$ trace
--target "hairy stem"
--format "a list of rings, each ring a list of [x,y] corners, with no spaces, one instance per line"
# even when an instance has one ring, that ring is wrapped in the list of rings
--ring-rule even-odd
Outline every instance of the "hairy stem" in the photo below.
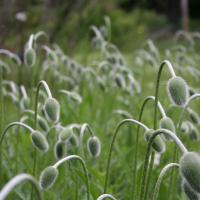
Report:
[[[79,156],[75,155],[71,155],[69,156],[68,156],[60,160],[53,165],[53,167],[57,168],[63,163],[70,160],[75,159],[80,161],[83,168],[86,180],[87,194],[87,200],[91,199],[90,198],[90,193],[89,178],[88,172],[85,161]]]
[[[173,168],[177,167],[178,168],[179,168],[179,164],[177,163],[169,163],[171,164],[167,164],[162,170],[163,171],[161,171],[156,183],[153,194],[153,199],[151,200],[157,200],[159,194],[160,186],[164,177],[167,172]]]
[[[42,200],[43,198],[42,193],[40,189],[39,185],[36,179],[30,175],[26,174],[20,174],[18,175],[13,178],[1,189],[0,194],[0,199],[2,200],[6,199],[6,198],[12,190],[14,190],[15,187],[24,183],[24,182],[28,182],[31,183],[31,184],[35,190],[37,194],[38,200]]]
[[[125,119],[121,121],[117,126],[114,132],[114,133],[110,147],[110,148],[107,161],[106,173],[105,182],[104,189],[104,193],[108,192],[107,191],[107,189],[109,174],[110,164],[113,148],[116,137],[119,131],[119,130],[123,124],[128,123],[132,123],[132,124],[141,126],[143,129],[148,130],[148,127],[146,126],[142,123],[136,120],[132,119]]]

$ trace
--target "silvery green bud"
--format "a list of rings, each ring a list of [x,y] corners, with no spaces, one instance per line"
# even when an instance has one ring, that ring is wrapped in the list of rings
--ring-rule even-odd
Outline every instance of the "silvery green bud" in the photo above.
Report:
[[[53,122],[55,123],[59,121],[60,115],[60,105],[58,101],[54,98],[48,98],[45,103],[44,108],[45,115],[48,120]]]
[[[57,169],[58,168],[52,167],[54,166],[50,166],[46,168],[42,171],[42,172],[40,176],[40,180],[39,178],[41,188],[44,190],[46,190],[53,186],[53,184],[54,184],[59,173]]]
[[[172,102],[178,106],[184,106],[187,100],[189,95],[188,88],[188,87],[184,79],[180,77],[176,76],[177,77],[171,77],[173,78],[169,79],[168,84],[168,93]]]

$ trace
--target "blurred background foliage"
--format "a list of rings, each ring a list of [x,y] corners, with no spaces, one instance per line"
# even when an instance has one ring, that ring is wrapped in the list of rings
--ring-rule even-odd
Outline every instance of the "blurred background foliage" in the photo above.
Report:
[[[180,29],[181,14],[180,9],[180,0],[102,0],[19,0],[0,0],[0,30],[1,34],[0,39],[0,48],[4,48],[9,49],[20,54],[23,50],[23,45],[31,33],[41,30],[45,31],[49,34],[51,42],[57,42],[68,54],[73,55],[73,52],[86,51],[90,47],[87,45],[90,37],[90,26],[94,24],[98,26],[103,23],[103,17],[107,15],[111,18],[112,26],[112,42],[118,46],[124,51],[129,51],[135,48],[141,47],[141,43],[143,43],[145,38],[158,39],[166,39],[177,30]],[[190,19],[190,29],[198,30],[198,19],[200,15],[198,8],[200,5],[200,0],[189,0]]]

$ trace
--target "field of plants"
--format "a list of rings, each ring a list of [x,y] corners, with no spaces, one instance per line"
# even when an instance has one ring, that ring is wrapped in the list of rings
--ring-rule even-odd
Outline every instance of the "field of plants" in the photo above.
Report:
[[[87,52],[83,49],[83,56],[78,55],[74,58],[67,56],[58,45],[49,43],[48,34],[42,31],[31,34],[24,46],[24,53],[23,58],[6,49],[0,49],[0,200],[8,199],[23,200],[27,199],[66,200],[101,200],[105,199],[124,200],[200,200],[200,147],[199,142],[200,138],[199,127],[200,122],[199,109],[200,58],[199,53],[200,34],[196,32],[190,33],[179,31],[165,49],[160,49],[152,40],[148,40],[137,50],[132,53],[123,55],[119,47],[112,43],[112,28],[110,19],[105,16],[103,25],[99,27],[92,25],[90,31],[90,40],[87,44],[92,46],[92,50]]]

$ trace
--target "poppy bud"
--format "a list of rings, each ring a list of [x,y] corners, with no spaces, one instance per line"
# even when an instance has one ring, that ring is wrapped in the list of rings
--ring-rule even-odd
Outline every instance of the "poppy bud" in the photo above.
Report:
[[[170,79],[169,78],[168,85],[168,93],[172,102],[178,106],[184,106],[187,100],[189,95],[188,88],[187,84],[186,84],[185,80],[180,77],[176,77],[178,76],[174,77]]]
[[[47,152],[49,148],[49,144],[48,144],[47,140],[43,134],[38,131],[33,131],[31,134],[31,139],[32,143],[38,150],[43,152]]]
[[[158,134],[154,139],[152,144],[152,148],[157,152],[159,153],[163,153],[165,150],[165,144],[162,139]],[[150,129],[146,131],[144,135],[147,142],[148,142],[155,131],[156,130]]]
[[[40,176],[40,185],[42,189],[46,190],[53,186],[53,184],[54,184],[59,173],[57,169],[58,168],[52,167],[54,166],[50,166],[46,168],[42,171],[42,172]]]
[[[95,136],[91,137],[88,139],[87,145],[88,149],[88,150],[91,156],[92,155],[94,157],[98,157],[100,155],[101,149],[101,144],[99,139]]]
[[[55,123],[59,121],[60,115],[60,105],[58,101],[54,98],[48,98],[45,103],[44,107],[45,115],[48,120],[53,122]]]
[[[198,153],[194,152],[188,152],[183,155],[180,161],[180,171],[182,175],[192,188],[194,190],[199,193],[200,193],[200,157]]]
[[[24,57],[24,61],[26,66],[30,66],[31,67],[35,64],[36,60],[36,53],[34,49],[32,48],[28,48],[25,50]]]

